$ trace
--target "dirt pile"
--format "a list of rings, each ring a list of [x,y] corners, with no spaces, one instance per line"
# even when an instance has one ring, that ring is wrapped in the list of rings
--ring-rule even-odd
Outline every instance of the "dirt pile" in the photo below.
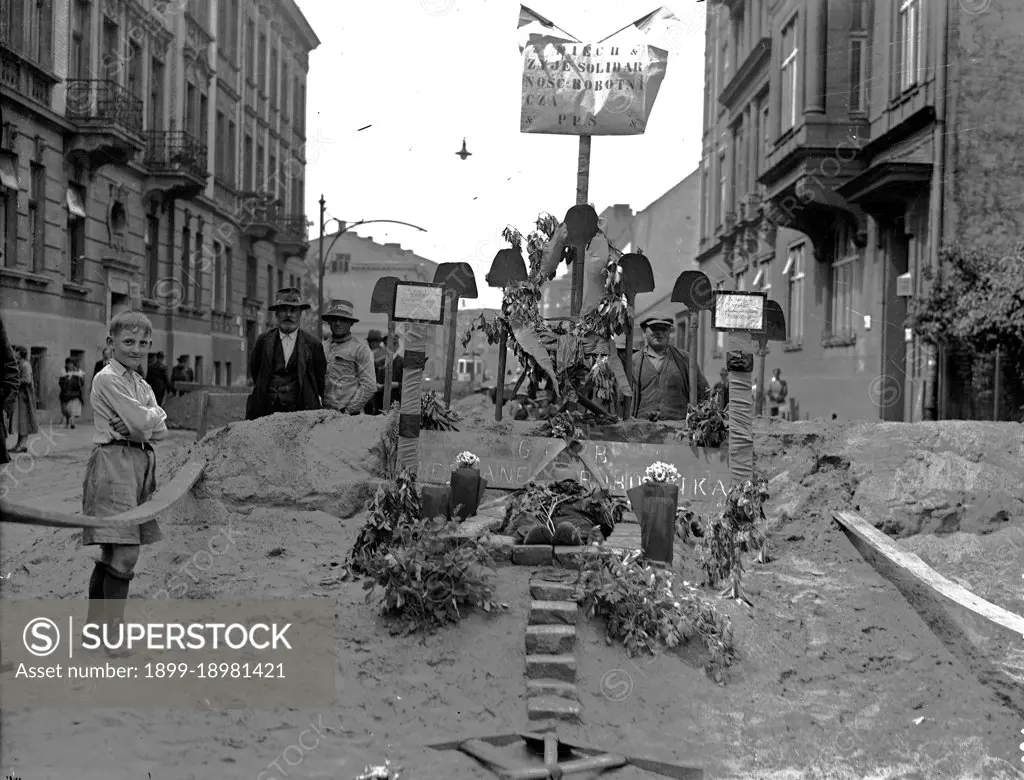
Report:
[[[343,519],[358,513],[376,488],[379,459],[375,453],[388,424],[383,416],[346,416],[330,410],[271,416],[250,422],[230,425],[213,432],[178,457],[173,469],[197,454],[209,462],[197,492],[199,498],[216,500],[228,506],[287,507],[308,510],[320,510]]]

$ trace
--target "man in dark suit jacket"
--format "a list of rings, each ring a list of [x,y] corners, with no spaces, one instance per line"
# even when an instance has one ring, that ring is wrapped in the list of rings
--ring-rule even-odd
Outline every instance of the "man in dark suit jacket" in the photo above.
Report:
[[[326,372],[326,359],[320,340],[300,329],[299,322],[302,310],[309,309],[310,305],[303,302],[298,288],[283,288],[277,291],[275,302],[269,308],[276,316],[277,326],[258,337],[249,358],[249,371],[255,385],[247,402],[246,419],[252,420],[278,412],[306,411],[323,408]]]

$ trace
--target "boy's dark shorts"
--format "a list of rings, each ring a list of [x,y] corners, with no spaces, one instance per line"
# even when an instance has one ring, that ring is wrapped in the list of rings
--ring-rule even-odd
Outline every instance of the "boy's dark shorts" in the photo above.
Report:
[[[86,466],[83,489],[83,513],[88,516],[106,517],[123,513],[140,505],[149,499],[156,490],[156,461],[153,449],[121,444],[95,446]],[[83,528],[83,545],[105,544],[138,545],[151,544],[163,538],[158,522],[154,520],[141,524],[114,528]]]

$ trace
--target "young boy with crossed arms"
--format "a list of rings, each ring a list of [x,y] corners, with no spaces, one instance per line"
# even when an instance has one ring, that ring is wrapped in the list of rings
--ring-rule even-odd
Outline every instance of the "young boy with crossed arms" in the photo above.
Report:
[[[154,392],[139,373],[151,346],[152,324],[144,314],[132,311],[119,314],[111,320],[106,344],[112,353],[110,362],[94,377],[90,396],[95,425],[94,446],[86,467],[84,480],[83,511],[85,515],[104,517],[123,513],[149,500],[156,488],[156,459],[152,444],[166,435],[166,414],[157,403]],[[111,528],[84,528],[83,545],[101,545],[102,553],[94,568],[88,589],[89,605],[87,622],[111,626],[111,636],[116,642],[117,626],[123,621],[125,604],[141,546],[158,541],[163,537],[156,520],[141,524]]]

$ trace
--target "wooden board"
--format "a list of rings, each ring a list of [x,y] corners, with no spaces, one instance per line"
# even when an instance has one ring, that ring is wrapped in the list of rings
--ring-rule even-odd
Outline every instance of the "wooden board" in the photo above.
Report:
[[[864,558],[899,590],[937,636],[967,668],[1019,713],[1024,714],[1024,669],[1017,648],[1024,633],[1024,618],[983,599],[935,571],[916,555],[900,548],[896,542],[874,527],[863,516],[851,511],[834,511],[832,516]]]
[[[189,493],[201,477],[207,465],[204,459],[194,458],[181,468],[172,480],[156,492],[150,500],[140,506],[118,515],[105,517],[94,517],[23,505],[0,499],[0,521],[21,524],[65,528],[104,528],[140,525],[150,520],[156,519]]]
[[[591,441],[581,442],[582,448],[578,453],[567,451],[564,440],[538,437],[512,437],[486,433],[450,433],[434,431],[421,431],[419,444],[417,480],[426,484],[447,484],[455,458],[460,452],[471,451],[481,459],[480,472],[490,488],[514,490],[532,480],[549,481],[573,478],[585,485],[607,487],[614,495],[625,496],[627,490],[640,484],[647,467],[658,460],[675,465],[681,476],[680,500],[696,505],[718,506],[725,497],[730,478],[726,451],[692,447],[685,444],[655,444]]]

